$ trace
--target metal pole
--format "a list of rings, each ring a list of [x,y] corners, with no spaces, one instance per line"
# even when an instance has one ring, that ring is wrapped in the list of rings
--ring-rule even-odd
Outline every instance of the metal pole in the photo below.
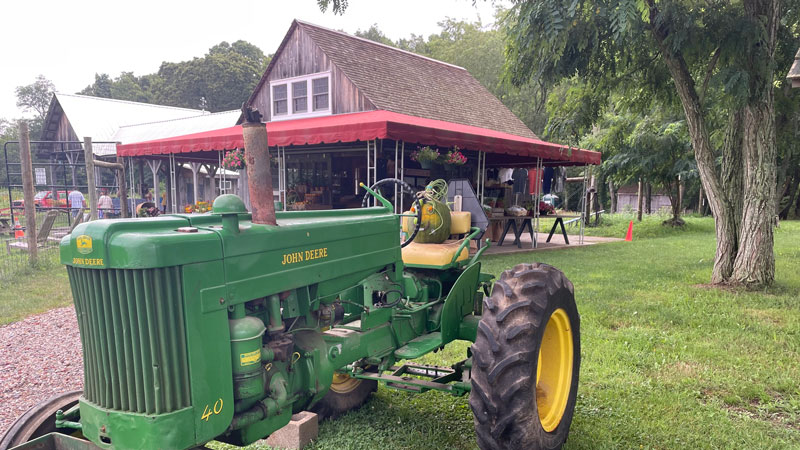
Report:
[[[170,212],[174,213],[178,213],[177,204],[177,200],[176,171],[174,155],[173,153],[170,153],[169,158],[170,180],[170,199],[171,207]]]
[[[36,223],[34,197],[34,188],[33,171],[31,158],[30,139],[28,125],[26,121],[20,121],[19,126],[20,148],[21,169],[23,185],[24,203],[24,210],[29,261],[30,265],[35,265],[37,260],[37,248]]]
[[[6,142],[3,146],[5,162],[6,174],[7,186],[8,194],[9,210],[11,217],[11,227],[14,228],[15,226],[15,221],[13,204],[12,191],[10,179],[10,171],[9,167],[8,158],[7,146],[10,142]]]
[[[279,163],[281,164],[281,171],[283,187],[283,211],[287,211],[287,200],[286,196],[287,186],[286,159],[285,146],[282,146],[280,152],[280,159]]]
[[[88,193],[90,212],[90,220],[97,220],[97,198],[95,172],[94,161],[92,147],[92,137],[84,137],[84,153],[88,187]]]
[[[126,181],[126,177],[123,157],[118,156],[117,161],[122,167],[116,170],[118,175],[119,185],[119,195],[121,203],[121,216],[124,218],[130,217],[129,212],[129,208]]]
[[[400,167],[400,179],[404,181],[404,141],[401,141],[401,146]],[[404,211],[404,201],[403,197],[401,197],[400,202],[400,212]]]
[[[394,166],[394,175],[395,179],[398,179],[398,160],[397,162],[399,147],[399,143],[400,142],[396,141],[395,149]],[[395,182],[394,187],[394,203],[395,213],[398,214],[402,211],[397,211],[398,207],[398,197],[397,199],[398,192],[397,185]]]

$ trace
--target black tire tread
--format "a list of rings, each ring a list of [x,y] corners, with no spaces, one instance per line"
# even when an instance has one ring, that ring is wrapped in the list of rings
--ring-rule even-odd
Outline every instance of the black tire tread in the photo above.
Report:
[[[473,365],[471,377],[472,387],[469,402],[474,414],[476,434],[480,448],[484,450],[512,449],[559,449],[566,439],[574,408],[579,368],[580,352],[577,310],[574,306],[573,285],[559,270],[546,264],[522,264],[503,272],[495,283],[491,296],[484,299],[484,308],[476,340],[472,347]],[[546,433],[539,424],[538,412],[530,405],[536,401],[532,388],[539,347],[543,329],[556,301],[572,303],[572,311],[567,310],[574,327],[576,362],[573,368],[573,384],[562,423],[551,433]]]

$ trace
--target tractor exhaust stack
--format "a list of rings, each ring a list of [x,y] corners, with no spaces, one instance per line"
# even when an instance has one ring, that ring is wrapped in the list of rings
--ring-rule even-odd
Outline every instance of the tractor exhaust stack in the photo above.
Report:
[[[243,110],[245,121],[243,125],[243,137],[245,149],[245,158],[250,199],[252,210],[252,223],[271,225],[277,225],[274,205],[270,158],[269,153],[266,127],[261,121],[261,114],[255,109],[243,106]]]

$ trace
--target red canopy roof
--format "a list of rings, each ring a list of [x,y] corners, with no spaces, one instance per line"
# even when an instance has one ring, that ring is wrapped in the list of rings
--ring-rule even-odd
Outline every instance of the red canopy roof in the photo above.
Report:
[[[593,151],[584,150],[478,127],[416,117],[382,110],[266,123],[269,146],[298,146],[387,139],[445,147],[457,146],[463,149],[475,150],[534,158],[540,157],[547,161],[559,161],[580,165],[601,163],[601,153]],[[116,152],[120,156],[140,156],[227,150],[244,147],[241,125],[228,128],[138,143],[119,145]]]

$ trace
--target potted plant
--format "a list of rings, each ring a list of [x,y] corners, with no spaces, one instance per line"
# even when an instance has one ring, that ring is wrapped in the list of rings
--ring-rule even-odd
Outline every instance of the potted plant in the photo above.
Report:
[[[245,167],[245,163],[244,152],[242,149],[235,149],[226,153],[222,160],[222,167],[227,170],[239,170]]]
[[[540,216],[542,216],[555,213],[555,208],[551,205],[540,200],[539,205],[539,212]]]
[[[410,157],[414,161],[418,162],[423,169],[430,169],[433,162],[437,160],[440,156],[439,151],[428,146],[425,146],[412,153]]]
[[[467,161],[467,157],[462,154],[457,146],[454,146],[453,150],[450,150],[446,155],[444,160],[444,164],[454,166],[459,166],[464,165]]]

